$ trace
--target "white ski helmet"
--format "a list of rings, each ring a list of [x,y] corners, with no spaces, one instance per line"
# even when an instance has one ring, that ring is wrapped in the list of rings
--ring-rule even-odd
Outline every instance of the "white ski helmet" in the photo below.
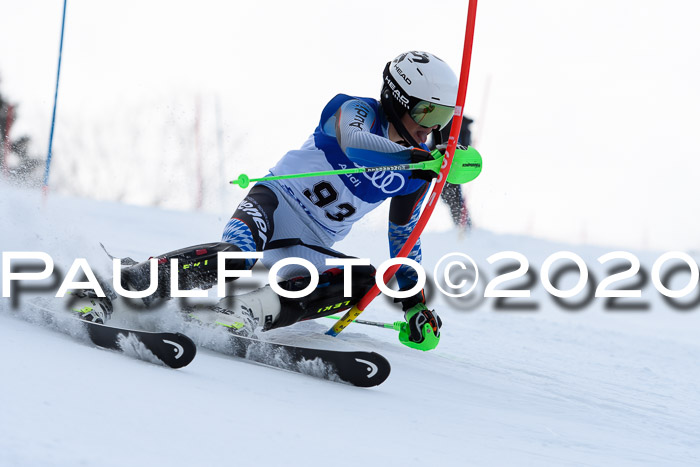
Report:
[[[381,95],[381,105],[388,119],[407,142],[414,146],[418,145],[401,122],[403,116],[407,111],[415,122],[425,127],[438,126],[438,131],[446,126],[452,118],[458,90],[458,78],[449,66],[439,58],[427,52],[410,51],[400,55],[386,65],[383,74],[383,85]]]

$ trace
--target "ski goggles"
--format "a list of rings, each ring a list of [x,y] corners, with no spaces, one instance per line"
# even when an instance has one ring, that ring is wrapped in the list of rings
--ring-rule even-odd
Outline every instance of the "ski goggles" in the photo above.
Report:
[[[435,125],[439,125],[439,129],[443,129],[450,121],[454,113],[454,107],[442,105],[422,100],[413,106],[409,112],[412,119],[418,124],[426,128],[430,128]]]

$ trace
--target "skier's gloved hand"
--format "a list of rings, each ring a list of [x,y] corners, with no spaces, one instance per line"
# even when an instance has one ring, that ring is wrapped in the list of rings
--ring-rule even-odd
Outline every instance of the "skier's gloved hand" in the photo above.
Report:
[[[402,344],[416,349],[425,351],[433,349],[438,345],[440,338],[440,329],[442,325],[442,321],[435,311],[428,309],[425,304],[419,303],[405,312],[405,316],[406,324],[403,323],[399,331],[399,339]]]
[[[420,148],[412,148],[410,152],[410,162],[413,163],[431,161],[435,160],[434,159],[433,155],[429,152]],[[410,178],[415,179],[420,179],[424,180],[429,183],[435,178],[437,177],[437,173],[435,171],[428,169],[421,169],[417,170],[413,170]]]
[[[436,152],[440,154],[438,155],[444,156],[445,152],[446,152],[447,144],[441,144],[436,146],[432,153],[432,154],[436,159],[438,156]],[[466,151],[467,147],[460,144],[456,144],[456,150],[462,150]]]

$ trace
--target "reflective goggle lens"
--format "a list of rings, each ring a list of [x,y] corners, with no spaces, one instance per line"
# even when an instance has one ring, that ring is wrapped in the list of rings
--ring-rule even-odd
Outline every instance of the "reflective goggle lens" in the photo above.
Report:
[[[452,117],[454,112],[454,107],[445,106],[425,101],[421,101],[414,106],[410,112],[410,115],[415,122],[424,127],[429,128],[435,125],[439,125],[440,129],[444,128],[448,124]]]

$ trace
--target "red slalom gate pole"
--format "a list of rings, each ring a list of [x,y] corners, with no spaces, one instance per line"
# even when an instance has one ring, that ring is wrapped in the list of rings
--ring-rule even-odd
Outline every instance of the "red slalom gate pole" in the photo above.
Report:
[[[467,90],[470,69],[477,4],[477,0],[470,0],[469,3],[462,62],[457,99],[447,146],[441,169],[438,175],[437,182],[433,188],[426,205],[414,229],[404,245],[396,257],[407,257],[419,238],[433,212],[444,187],[452,162],[461,128],[463,111]],[[369,304],[380,292],[379,287],[375,284],[370,291],[365,294],[356,305],[343,316],[326,334],[336,336],[361,314]],[[385,284],[392,278],[401,265],[392,265],[385,273],[383,279]]]

